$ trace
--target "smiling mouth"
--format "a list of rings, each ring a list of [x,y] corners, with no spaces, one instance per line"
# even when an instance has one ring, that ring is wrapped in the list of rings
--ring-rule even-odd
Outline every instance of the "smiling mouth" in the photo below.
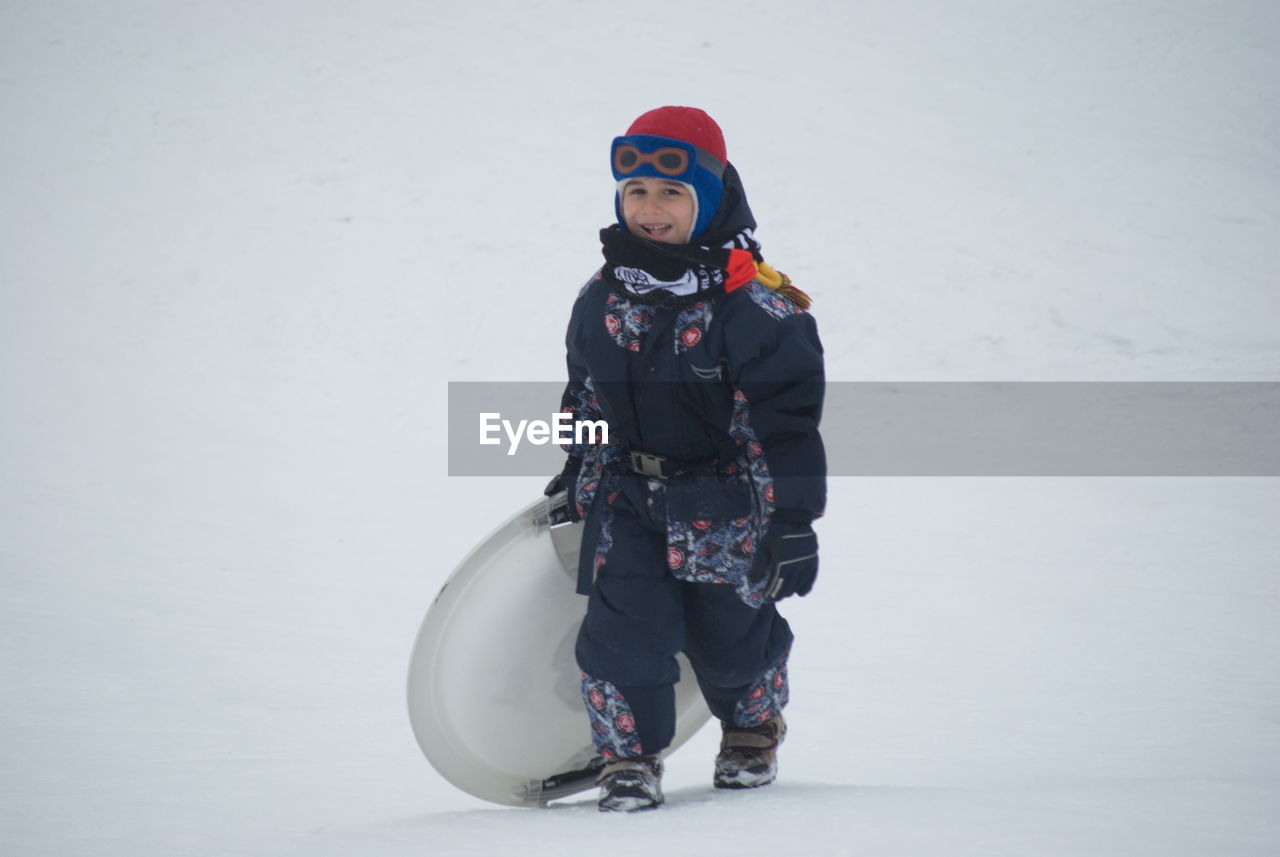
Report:
[[[649,238],[662,238],[667,236],[673,228],[671,224],[641,224],[641,228]]]

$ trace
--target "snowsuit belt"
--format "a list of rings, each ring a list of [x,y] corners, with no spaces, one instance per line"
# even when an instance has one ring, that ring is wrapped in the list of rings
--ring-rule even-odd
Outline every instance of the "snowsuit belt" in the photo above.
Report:
[[[690,474],[714,472],[719,462],[715,459],[706,459],[699,461],[690,461],[670,458],[659,454],[632,449],[628,452],[631,471],[635,473],[649,478],[668,479]]]

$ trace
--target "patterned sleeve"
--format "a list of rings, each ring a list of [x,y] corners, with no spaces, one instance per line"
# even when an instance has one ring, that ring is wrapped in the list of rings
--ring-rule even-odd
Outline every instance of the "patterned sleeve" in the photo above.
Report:
[[[762,451],[765,468],[772,482],[773,519],[808,523],[823,513],[826,497],[826,458],[819,429],[825,389],[823,350],[813,316],[762,286],[753,284],[745,289],[752,301],[726,325],[730,376],[738,399],[745,404],[745,422]]]
[[[597,421],[603,418],[589,373],[575,344],[577,338],[575,334],[579,323],[586,290],[585,286],[575,305],[565,337],[566,361],[568,379],[561,398],[560,411],[570,415],[572,422]],[[586,444],[572,443],[563,447],[568,457],[564,472],[566,484],[571,483],[570,476],[575,478],[586,450]]]

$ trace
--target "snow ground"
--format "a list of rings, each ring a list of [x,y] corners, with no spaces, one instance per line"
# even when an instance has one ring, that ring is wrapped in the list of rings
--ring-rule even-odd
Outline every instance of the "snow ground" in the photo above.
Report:
[[[639,15],[594,2],[192,2],[0,2],[0,218],[5,236],[0,261],[0,683],[0,852],[25,855],[566,854],[603,841],[616,856],[759,850],[808,855],[1272,855],[1280,844],[1280,640],[1275,479],[834,479],[818,590],[786,607],[798,632],[783,779],[765,794],[715,795],[706,785],[715,736],[705,730],[669,761],[669,807],[644,818],[599,817],[585,798],[543,812],[492,807],[453,789],[418,754],[403,707],[404,668],[418,622],[439,585],[472,543],[542,486],[529,478],[448,479],[442,453],[446,380],[555,380],[568,302],[599,257],[594,232],[611,217],[607,141],[642,110],[664,103],[698,103],[720,120],[759,217],[766,256],[813,293],[834,380],[1278,380],[1280,11],[1270,2],[760,2],[652,3]]]

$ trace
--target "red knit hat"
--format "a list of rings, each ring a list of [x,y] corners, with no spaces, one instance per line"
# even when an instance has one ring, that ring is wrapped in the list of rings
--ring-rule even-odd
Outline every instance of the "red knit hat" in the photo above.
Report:
[[[639,134],[670,138],[686,142],[714,156],[723,166],[727,161],[726,148],[722,131],[716,122],[703,110],[691,107],[665,106],[647,112],[636,119],[627,130],[627,135]]]

